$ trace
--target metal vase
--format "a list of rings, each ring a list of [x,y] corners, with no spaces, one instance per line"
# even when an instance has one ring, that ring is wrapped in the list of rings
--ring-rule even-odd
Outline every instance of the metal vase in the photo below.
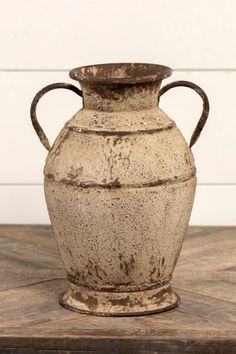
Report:
[[[196,170],[191,148],[199,136],[208,116],[209,106],[207,96],[199,86],[187,81],[177,81],[161,88],[162,80],[171,75],[172,70],[165,66],[150,64],[126,64],[121,63],[86,66],[74,69],[70,72],[70,77],[79,81],[82,90],[70,84],[58,83],[47,86],[36,95],[31,106],[31,116],[33,125],[48,154],[44,171],[45,179],[45,194],[50,218],[62,260],[66,269],[69,282],[68,290],[61,296],[60,303],[66,308],[83,313],[108,316],[140,315],[165,311],[178,305],[179,297],[171,289],[170,282],[183,242],[192,209],[196,185]],[[38,101],[46,92],[58,88],[65,88],[73,91],[83,98],[83,107],[66,124],[51,148],[45,134],[37,121],[36,108]],[[195,90],[203,98],[203,112],[191,139],[189,147],[174,122],[159,108],[159,98],[169,89],[178,86],[185,86]]]

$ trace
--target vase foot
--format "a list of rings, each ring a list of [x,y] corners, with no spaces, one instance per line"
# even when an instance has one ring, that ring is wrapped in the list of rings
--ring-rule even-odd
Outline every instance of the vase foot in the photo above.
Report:
[[[101,316],[133,316],[151,314],[169,310],[177,306],[180,300],[178,295],[172,291],[170,284],[161,287],[149,290],[126,292],[117,292],[99,291],[87,288],[83,286],[78,286],[71,283],[68,289],[60,298],[60,304],[64,307],[70,310],[82,313]]]

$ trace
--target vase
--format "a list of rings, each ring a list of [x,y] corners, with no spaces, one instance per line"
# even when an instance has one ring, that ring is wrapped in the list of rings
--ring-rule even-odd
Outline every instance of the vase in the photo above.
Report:
[[[162,80],[170,76],[172,71],[169,67],[153,64],[127,63],[93,65],[76,68],[70,72],[70,77],[80,82],[81,89],[67,83],[57,83],[47,86],[37,93],[31,105],[31,117],[33,125],[43,145],[48,151],[44,172],[44,184],[47,207],[60,254],[66,270],[69,283],[68,289],[61,295],[60,302],[66,308],[83,313],[108,316],[118,316],[139,315],[159,312],[174,308],[179,303],[179,297],[172,289],[170,283],[181,249],[192,209],[196,185],[196,170],[191,148],[199,136],[208,117],[209,107],[207,96],[199,86],[187,81],[179,81],[171,83],[161,88]],[[36,117],[36,107],[39,100],[46,92],[59,88],[69,89],[82,98],[83,106],[65,125],[51,147]],[[159,99],[167,90],[178,86],[186,86],[196,91],[203,99],[203,109],[201,117],[191,138],[189,147],[174,121],[159,108]]]

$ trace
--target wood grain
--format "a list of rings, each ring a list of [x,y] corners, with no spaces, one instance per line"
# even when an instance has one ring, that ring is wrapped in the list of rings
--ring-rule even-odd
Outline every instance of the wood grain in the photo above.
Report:
[[[190,227],[174,276],[173,285],[183,300],[177,309],[156,315],[125,318],[105,318],[83,315],[66,310],[58,304],[58,296],[66,289],[67,283],[63,266],[59,258],[51,229],[47,226],[19,226],[1,225],[0,230],[0,332],[0,353],[59,353],[64,354],[87,353],[152,354],[193,353],[236,354],[236,296],[235,291],[236,227]]]

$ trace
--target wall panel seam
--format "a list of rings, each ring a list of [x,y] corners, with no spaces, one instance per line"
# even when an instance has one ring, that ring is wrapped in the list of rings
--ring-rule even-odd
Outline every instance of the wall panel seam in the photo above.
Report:
[[[42,68],[30,68],[26,69],[18,68],[0,68],[0,72],[67,72],[71,70],[73,68],[48,68],[50,69]],[[171,68],[176,72],[236,72],[236,68]]]

